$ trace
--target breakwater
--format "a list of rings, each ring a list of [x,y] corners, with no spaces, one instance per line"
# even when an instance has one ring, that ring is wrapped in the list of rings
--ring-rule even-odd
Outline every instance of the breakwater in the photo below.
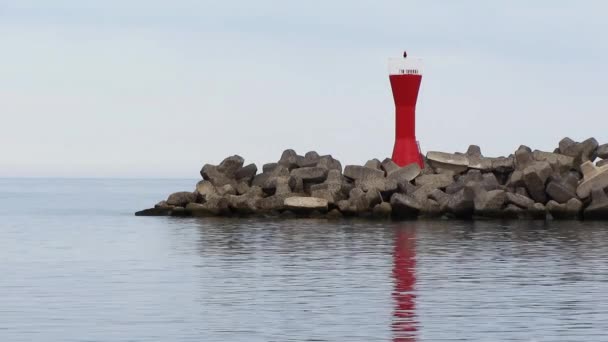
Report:
[[[244,159],[237,155],[226,158],[218,165],[205,164],[200,172],[203,179],[197,183],[194,191],[182,191],[171,194],[152,208],[136,212],[137,216],[250,216],[338,218],[348,216],[391,219],[441,218],[578,219],[608,219],[608,144],[600,145],[593,137],[580,143],[564,137],[553,152],[534,150],[522,145],[512,154],[506,157],[485,157],[478,146],[472,144],[465,153],[427,152],[422,170],[416,163],[401,167],[389,159],[371,159],[363,165],[344,165],[330,155],[309,152],[302,156],[291,150],[285,150],[277,162],[264,164],[260,173],[255,163],[246,165]]]

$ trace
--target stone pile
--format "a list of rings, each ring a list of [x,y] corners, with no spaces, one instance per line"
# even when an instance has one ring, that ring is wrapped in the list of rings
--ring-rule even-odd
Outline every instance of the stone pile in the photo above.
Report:
[[[200,173],[203,179],[196,186],[195,192],[176,192],[154,207],[135,213],[144,216],[162,215],[177,216],[246,216],[319,217],[336,218],[347,216],[402,219],[451,217],[468,219],[476,217],[520,219],[608,219],[608,144],[600,145],[593,137],[580,143],[564,137],[553,152],[533,151],[528,146],[520,146],[511,156],[493,158],[483,156],[479,147],[472,144],[465,153],[428,152],[423,170],[416,163],[401,167],[388,158],[382,161],[374,159],[362,165],[348,165],[343,168],[340,162],[331,156],[310,152],[302,156],[291,150],[286,150],[277,162],[263,165],[261,174],[254,164],[245,165],[243,158],[237,155],[226,158],[218,165],[204,165]]]

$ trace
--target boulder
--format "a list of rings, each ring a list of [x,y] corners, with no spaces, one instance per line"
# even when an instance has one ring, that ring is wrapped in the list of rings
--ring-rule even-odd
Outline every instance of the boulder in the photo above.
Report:
[[[467,157],[468,161],[468,168],[476,169],[484,171],[488,171],[492,170],[492,159],[483,157],[480,147],[476,145],[470,145],[466,153],[465,153]]]
[[[320,158],[319,154],[315,151],[309,151],[302,157],[298,156],[297,163],[299,167],[315,167],[319,161],[321,159]]]
[[[303,167],[296,169],[291,170],[291,176],[293,177],[302,179],[304,182],[319,183],[323,182],[327,178],[328,172],[327,168],[318,167]]]
[[[467,170],[469,166],[469,161],[467,155],[444,153],[445,152],[429,151],[426,157],[430,165],[436,170],[447,170],[457,174],[461,173]]]
[[[377,159],[373,159],[368,161],[363,165],[366,167],[375,169],[380,170],[382,170],[381,166],[381,162]]]
[[[499,173],[503,173],[504,174],[512,172],[514,169],[514,158],[512,157],[498,157],[492,159],[492,171]]]
[[[590,138],[580,143],[576,142],[569,138],[565,138],[560,141],[558,150],[562,154],[573,158],[573,164],[574,168],[579,169],[580,166],[587,161],[593,162],[597,158],[598,143],[595,138]]]
[[[228,205],[230,209],[234,212],[238,214],[253,214],[257,212],[257,206],[258,202],[262,199],[263,195],[263,190],[259,187],[255,186],[250,188],[248,192],[242,195],[231,195],[227,196]]]
[[[474,192],[470,189],[464,188],[451,195],[447,204],[447,208],[450,213],[459,218],[470,218],[474,211]]]
[[[135,213],[135,216],[168,216],[170,215],[173,208],[158,208],[154,207],[156,208],[151,208],[139,211]]]
[[[376,218],[390,218],[392,213],[392,207],[390,203],[386,202],[382,202],[374,206],[372,210],[372,216]]]
[[[268,164],[264,164],[262,170],[263,168],[263,173],[269,173],[273,171],[278,165],[278,163],[266,163]]]
[[[387,176],[387,180],[398,183],[410,182],[420,175],[421,169],[417,163],[412,163],[398,169],[394,170],[389,174]]]
[[[549,182],[546,188],[546,192],[551,199],[559,203],[565,203],[569,200],[576,197],[576,185],[572,186],[567,183],[568,182],[561,180],[554,180]]]
[[[536,202],[545,203],[547,199],[545,191],[545,184],[548,178],[552,172],[552,168],[548,162],[536,162],[526,167],[523,171],[523,179],[526,187],[528,191],[531,196]]]
[[[523,209],[527,209],[533,207],[533,206],[535,202],[531,199],[525,196],[519,194],[506,192],[505,196],[506,202],[517,206]]]
[[[514,156],[514,165],[516,170],[522,170],[529,166],[530,164],[534,162],[531,149],[526,146],[522,145],[515,151]]]
[[[328,208],[328,201],[324,199],[320,198],[310,197],[289,197],[284,200],[284,206],[287,210],[291,210],[295,213],[310,213],[314,211],[327,212]]]
[[[185,207],[188,203],[195,202],[197,197],[196,193],[190,192],[177,192],[170,195],[169,196],[166,201],[167,204],[173,206],[178,206]]]
[[[370,207],[369,199],[364,191],[360,188],[353,188],[350,192],[347,200],[342,200],[337,202],[338,207],[340,211],[344,214],[351,215],[360,215],[369,211]]]
[[[432,199],[428,198],[422,203],[422,206],[420,210],[420,216],[425,218],[438,217],[443,215],[444,211],[442,210],[442,206],[436,201]]]
[[[326,218],[329,219],[334,220],[339,219],[343,217],[343,214],[337,209],[332,209],[327,213]]]
[[[400,169],[400,166],[398,165],[389,158],[387,158],[382,161],[381,166],[382,170],[385,171],[386,176],[390,175],[391,173]]]
[[[585,198],[589,197],[592,188],[599,188],[604,189],[608,187],[608,164],[600,167],[595,166],[592,162],[588,161],[581,165],[581,169],[583,176],[583,180],[578,186],[576,192],[579,198]]]
[[[607,165],[608,165],[608,159],[605,159],[598,161],[596,164],[597,167],[601,167]]]
[[[450,201],[450,196],[438,189],[433,189],[433,190],[429,195],[428,197],[438,203],[440,207],[440,212],[444,212],[447,210],[449,199]]]
[[[197,183],[195,192],[196,194],[196,202],[200,203],[204,203],[206,200],[206,196],[210,195],[211,194],[217,194],[217,190],[215,186],[209,181],[205,180],[202,180]]]
[[[207,216],[230,215],[229,203],[226,197],[216,194],[211,194],[206,197],[205,203],[194,206],[190,206],[188,210],[193,216]]]
[[[348,198],[348,193],[352,190],[352,186],[343,180],[340,171],[335,169],[329,171],[325,183],[312,185],[310,188],[312,197],[325,198],[331,206],[340,201]]]
[[[284,151],[283,152],[280,159],[277,164],[286,168],[291,171],[291,170],[296,168],[299,167],[298,164],[298,159],[300,158],[297,154],[293,149],[288,149]]]
[[[325,168],[329,170],[337,170],[341,172],[342,172],[342,166],[340,162],[332,157],[331,155],[326,155],[320,157],[318,162],[316,166],[319,167]]]
[[[464,174],[459,176],[455,182],[451,184],[446,187],[446,194],[455,194],[461,190],[465,187],[467,183],[472,182],[483,182],[484,178],[480,170],[471,169]]]
[[[213,185],[217,187],[229,184],[235,186],[238,182],[236,179],[236,174],[242,167],[244,162],[243,158],[237,155],[235,155],[225,159],[217,166],[209,164],[204,165],[200,172],[204,180],[210,181]]]
[[[228,184],[226,184],[226,185],[215,188],[217,189],[217,194],[221,195],[219,196],[236,195],[236,190],[232,185]]]
[[[508,181],[507,182],[506,186],[516,188],[525,186],[525,183],[523,177],[523,171],[521,170],[514,170],[511,174]]]
[[[431,187],[435,189],[444,189],[451,184],[454,183],[453,177],[448,174],[431,174],[427,175],[422,175],[416,178],[415,177],[415,182],[416,186],[426,186]]]
[[[495,217],[500,216],[501,210],[506,200],[506,194],[504,190],[493,190],[489,191],[481,190],[475,194],[474,201],[474,206],[475,214],[482,216]]]
[[[547,211],[549,212],[554,219],[579,219],[583,205],[581,201],[575,198],[573,198],[563,204],[558,203],[552,200],[549,201],[546,206]]]
[[[597,157],[598,157],[602,159],[608,159],[608,144],[604,144],[599,146],[598,147],[596,151],[597,155]]]
[[[565,173],[574,168],[574,158],[565,155],[553,153],[546,152],[535,150],[532,154],[533,159],[537,161],[548,162],[551,167],[555,172],[560,173]]]
[[[584,211],[584,218],[587,220],[604,220],[608,219],[608,197],[603,189],[599,187],[594,187],[591,192],[591,196],[592,200],[590,204]]]
[[[396,193],[391,196],[390,203],[392,210],[392,215],[399,218],[416,218],[422,208],[422,204],[415,199],[411,196],[398,193]]]
[[[245,182],[248,184],[250,183],[257,173],[257,166],[253,163],[239,169],[235,174],[235,179],[239,182]]]

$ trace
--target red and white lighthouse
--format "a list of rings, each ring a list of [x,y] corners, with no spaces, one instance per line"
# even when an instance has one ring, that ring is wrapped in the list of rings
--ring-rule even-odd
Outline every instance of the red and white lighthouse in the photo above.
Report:
[[[395,143],[392,158],[394,162],[400,166],[404,166],[413,163],[417,163],[422,169],[424,165],[421,153],[415,132],[415,113],[417,100],[422,78],[422,64],[420,59],[408,57],[404,54],[404,58],[392,59],[389,60],[389,75],[396,111],[396,126]]]

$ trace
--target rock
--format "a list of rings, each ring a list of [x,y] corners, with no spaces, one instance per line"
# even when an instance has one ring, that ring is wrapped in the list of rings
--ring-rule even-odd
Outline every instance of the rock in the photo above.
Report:
[[[242,167],[244,162],[243,158],[237,155],[235,155],[225,159],[217,166],[209,164],[204,165],[200,173],[204,180],[209,180],[213,185],[217,187],[229,184],[235,187],[237,183],[236,174]]]
[[[420,203],[412,197],[408,195],[396,193],[391,196],[390,203],[392,210],[392,215],[399,218],[416,218],[422,207]]]
[[[425,218],[438,217],[442,215],[443,213],[442,209],[440,204],[434,200],[429,198],[422,203],[422,207],[420,210],[420,216]]]
[[[343,217],[342,213],[337,209],[333,209],[329,211],[326,216],[329,219],[339,219]]]
[[[431,187],[435,189],[444,189],[451,184],[454,183],[454,179],[448,174],[434,174],[430,175],[424,175],[420,176],[415,179],[415,184],[418,186],[426,186]]]
[[[197,182],[196,189],[196,193],[198,194],[197,198],[197,202],[203,202],[206,200],[206,196],[212,194],[217,194],[217,189],[210,181],[204,180]]]
[[[178,207],[173,208],[170,213],[170,216],[179,217],[184,217],[191,216],[191,212],[187,211],[184,207],[176,206]]]
[[[321,159],[320,158],[319,154],[315,151],[310,151],[306,153],[304,157],[298,158],[297,162],[299,167],[315,167],[319,161]]]
[[[597,140],[594,138],[590,138],[580,143],[583,145],[581,156],[581,164],[588,161],[593,162],[594,162],[597,157],[597,150],[599,145]]]
[[[523,171],[523,178],[527,189],[531,196],[536,202],[545,203],[547,199],[545,192],[545,185],[546,181],[552,172],[552,168],[548,162],[536,162],[526,167]]]
[[[587,220],[604,220],[608,219],[608,197],[603,189],[599,187],[594,187],[591,192],[591,196],[592,200],[590,205],[584,210],[584,218]]]
[[[528,209],[526,213],[529,218],[534,219],[541,220],[545,220],[546,218],[546,207],[541,203],[535,203],[532,207]]]
[[[519,194],[513,193],[508,193],[508,191],[505,195],[506,202],[517,206],[523,209],[527,209],[533,207],[533,206],[535,202],[531,199],[525,196]]]
[[[363,166],[351,165],[347,165],[344,170],[344,176],[356,181],[357,180],[363,180],[380,178],[384,178],[384,172],[380,170]]]
[[[604,144],[597,147],[597,157],[601,158],[602,159],[608,159],[608,144]]]
[[[276,212],[281,211],[285,209],[284,204],[285,199],[294,196],[290,193],[288,194],[277,194],[273,195],[263,198],[259,199],[256,204],[260,212]]]
[[[530,164],[534,162],[531,149],[526,146],[522,145],[515,151],[514,158],[514,165],[517,170],[522,170],[529,166]]]
[[[445,212],[447,209],[448,203],[450,199],[450,196],[438,189],[433,189],[433,190],[429,195],[428,197],[432,199],[438,203],[440,207],[440,212]]]
[[[509,173],[513,171],[514,169],[514,158],[512,157],[498,157],[492,159],[492,171],[500,173]]]
[[[142,210],[135,213],[135,216],[168,216],[171,214],[172,208],[150,208],[148,209]]]
[[[319,161],[316,166],[319,167],[325,168],[329,170],[337,170],[341,172],[342,172],[342,166],[340,162],[332,157],[331,155],[328,155],[324,156],[320,156]]]
[[[258,212],[257,208],[258,202],[262,199],[263,191],[260,187],[254,186],[249,189],[247,193],[238,196],[232,195],[227,196],[228,205],[230,209],[234,212],[241,214],[252,214]]]
[[[461,190],[465,187],[467,183],[472,182],[483,182],[484,178],[480,170],[471,169],[464,174],[458,177],[457,181],[453,183],[446,187],[446,194],[455,194]]]
[[[390,218],[392,213],[392,207],[390,203],[386,202],[382,202],[374,206],[372,210],[372,216],[378,218]]]
[[[382,170],[381,166],[381,162],[377,159],[374,159],[367,161],[364,166],[370,168],[376,169],[378,170]]]
[[[236,190],[232,185],[228,184],[225,185],[217,188],[217,194],[219,194],[221,196],[232,195],[236,195]]]
[[[579,144],[568,137],[564,137],[559,143],[559,153],[568,156],[573,157],[573,158],[577,156],[581,153],[582,148]]]
[[[409,182],[413,180],[420,174],[421,170],[417,163],[412,163],[398,169],[392,171],[387,177],[388,180],[396,182],[396,183]]]
[[[589,160],[581,165],[581,169],[583,176],[583,180],[578,186],[576,192],[579,198],[586,198],[590,196],[591,189],[595,187],[605,189],[608,185],[608,165],[598,167],[594,165]]]
[[[574,168],[574,158],[565,155],[546,152],[535,150],[532,154],[533,159],[537,161],[548,162],[554,171],[558,173],[565,173]]]
[[[487,191],[495,190],[500,189],[500,185],[496,177],[493,173],[486,173],[482,175],[482,177],[481,186]]]
[[[569,200],[576,197],[576,187],[572,187],[562,182],[556,181],[550,181],[546,188],[546,192],[550,198],[559,203],[565,203]]]
[[[397,191],[397,184],[395,180],[384,178],[384,171],[361,166],[349,165],[344,169],[344,174],[347,178],[355,180],[355,186],[359,187],[365,191],[368,191],[372,189],[376,189],[384,193]],[[403,175],[401,173],[395,176]],[[394,173],[401,172],[398,171]]]
[[[581,201],[577,199],[573,198],[564,204],[560,204],[552,200],[547,203],[546,209],[551,215],[555,219],[579,219],[580,215],[583,205]]]
[[[192,192],[178,192],[171,194],[165,202],[169,205],[175,206],[179,206],[183,207],[192,202],[196,202],[196,194]]]
[[[523,177],[523,171],[521,170],[516,170],[511,173],[511,174],[509,179],[506,185],[509,187],[521,187],[525,186],[525,185]]]
[[[601,167],[607,165],[608,165],[608,159],[605,159],[598,161],[596,164],[597,167]]]
[[[374,189],[371,189],[365,193],[365,195],[368,205],[368,207],[372,207],[372,208],[376,205],[382,203],[383,199],[381,194],[378,190]]]
[[[520,207],[513,204],[508,204],[503,211],[504,213],[504,217],[514,219],[519,218],[523,218],[524,216],[525,210]]]
[[[327,168],[315,167],[300,167],[302,168],[295,169],[291,171],[291,176],[302,179],[305,182],[318,183],[322,182],[327,178],[328,172]]]
[[[382,161],[381,166],[382,170],[385,171],[386,176],[390,175],[391,173],[400,169],[400,166],[393,162],[392,159],[388,158],[387,158]]]
[[[485,191],[483,190],[475,194],[474,201],[474,207],[475,213],[482,216],[495,217],[500,216],[501,210],[505,202],[506,198],[506,194],[504,190],[497,190]]]
[[[250,190],[251,187],[248,184],[248,182],[241,181],[243,182],[238,183],[236,189],[235,189],[237,194],[240,195],[242,195],[246,193]]]
[[[226,197],[215,194],[211,195],[208,195],[205,203],[201,207],[197,207],[199,211],[196,213],[192,212],[193,216],[201,215],[202,216],[211,216],[226,215],[230,214],[229,203]]]
[[[287,210],[291,210],[295,213],[309,213],[313,211],[327,212],[328,208],[328,201],[324,199],[320,198],[310,197],[289,197],[284,200],[284,205]]]
[[[468,161],[468,168],[477,169],[485,171],[490,171],[492,168],[492,159],[483,157],[480,147],[476,145],[470,145],[466,153],[465,153],[467,157]]]
[[[273,171],[278,165],[278,163],[268,163],[263,165],[263,172],[265,173],[269,173]]]
[[[257,166],[253,163],[239,169],[235,174],[235,179],[239,182],[245,182],[250,183],[257,173]]]
[[[462,173],[468,169],[469,165],[468,157],[465,155],[461,155],[445,153],[443,152],[432,151],[428,152],[426,157],[430,165],[435,169],[439,169],[452,171],[456,174]]]
[[[277,164],[286,168],[291,171],[293,169],[297,168],[298,166],[298,157],[299,157],[295,151],[291,149],[286,149],[282,154],[280,159]]]
[[[168,201],[161,201],[155,205],[154,208],[161,209],[169,209],[169,210],[174,208],[176,206],[172,205],[170,205],[166,202]]]
[[[421,186],[423,187],[419,187],[412,193],[408,193],[408,196],[409,195],[415,199],[420,203],[422,204],[426,202],[429,197],[435,189],[436,188],[434,188],[430,186]]]
[[[464,188],[451,195],[449,200],[447,206],[448,211],[457,217],[462,218],[470,218],[474,211],[474,193],[469,189]]]

